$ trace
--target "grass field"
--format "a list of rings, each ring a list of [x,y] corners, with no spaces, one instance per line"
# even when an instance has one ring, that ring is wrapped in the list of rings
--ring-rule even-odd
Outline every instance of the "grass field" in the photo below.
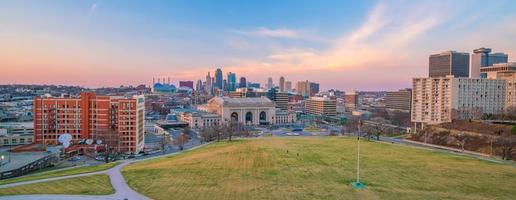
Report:
[[[56,171],[49,171],[38,173],[36,173],[10,179],[0,180],[0,185],[12,183],[32,180],[64,176],[76,174],[80,174],[92,172],[105,170],[113,167],[117,165],[119,163],[117,162],[112,162],[112,163],[90,166],[78,167],[69,169],[65,169]]]
[[[114,189],[111,187],[109,176],[104,174],[98,174],[100,175],[95,175],[59,180],[47,182],[29,184],[7,188],[0,188],[0,196],[11,195],[34,194],[72,194],[95,195],[105,195],[114,193]]]
[[[351,138],[268,138],[262,139],[215,143],[202,148],[174,156],[132,164],[123,168],[123,173],[129,185],[139,192],[153,199],[309,199],[515,199],[516,167],[488,162],[444,153],[383,143],[362,142],[361,177],[368,187],[364,191],[353,190],[350,185],[355,176],[356,140]]]

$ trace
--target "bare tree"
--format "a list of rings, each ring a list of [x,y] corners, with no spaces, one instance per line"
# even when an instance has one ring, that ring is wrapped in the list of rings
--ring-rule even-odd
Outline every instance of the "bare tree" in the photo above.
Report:
[[[502,159],[507,160],[511,159],[512,157],[512,153],[513,149],[516,145],[516,135],[515,135],[510,132],[504,131],[502,130],[499,136],[496,141],[497,145],[501,148],[502,152]]]
[[[171,142],[170,137],[168,134],[163,134],[161,137],[161,139],[159,143],[160,145],[160,149],[163,151],[161,152],[165,152],[166,145],[170,143]]]
[[[456,136],[458,143],[457,141],[457,146],[458,144],[461,148],[463,152],[465,149],[465,145],[468,139],[467,135],[462,132],[458,134],[457,137]]]
[[[188,134],[182,133],[177,137],[176,142],[176,143],[179,147],[179,148],[181,152],[184,148],[184,144],[188,142],[189,141],[189,137]]]
[[[380,139],[380,136],[386,133],[385,132],[386,127],[381,123],[377,123],[375,127],[375,129],[374,133],[376,137],[376,138],[379,142]]]
[[[351,118],[348,119],[346,123],[343,127],[345,130],[346,131],[351,134],[354,133],[356,133],[358,129],[359,120],[356,118],[351,117]]]

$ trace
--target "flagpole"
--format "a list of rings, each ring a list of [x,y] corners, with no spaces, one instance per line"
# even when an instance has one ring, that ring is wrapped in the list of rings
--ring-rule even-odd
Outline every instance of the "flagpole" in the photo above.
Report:
[[[358,137],[357,140],[357,175],[356,182],[359,183],[360,183],[360,137]]]
[[[365,184],[361,183],[360,180],[360,137],[362,122],[363,121],[359,120],[358,128],[357,145],[357,164],[356,181],[352,183],[352,187],[356,189],[363,189],[365,188]]]

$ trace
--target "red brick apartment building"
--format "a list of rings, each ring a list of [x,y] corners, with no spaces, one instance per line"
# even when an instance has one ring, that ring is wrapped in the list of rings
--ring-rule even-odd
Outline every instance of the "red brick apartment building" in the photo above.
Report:
[[[68,133],[73,137],[72,144],[76,144],[82,140],[87,139],[102,140],[104,144],[108,144],[115,151],[127,153],[135,153],[143,151],[144,141],[144,98],[142,95],[129,98],[113,96],[98,96],[92,92],[86,92],[77,97],[53,98],[39,97],[34,99],[34,142],[45,144],[58,144],[58,138],[61,134]]]

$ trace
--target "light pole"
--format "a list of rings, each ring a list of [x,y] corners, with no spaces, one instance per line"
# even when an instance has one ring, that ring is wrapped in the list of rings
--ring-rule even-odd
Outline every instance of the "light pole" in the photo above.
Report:
[[[362,121],[360,120],[359,119],[358,128],[357,145],[357,164],[356,181],[351,184],[353,188],[360,190],[365,188],[365,184],[361,182],[360,181],[360,130],[362,125]]]

